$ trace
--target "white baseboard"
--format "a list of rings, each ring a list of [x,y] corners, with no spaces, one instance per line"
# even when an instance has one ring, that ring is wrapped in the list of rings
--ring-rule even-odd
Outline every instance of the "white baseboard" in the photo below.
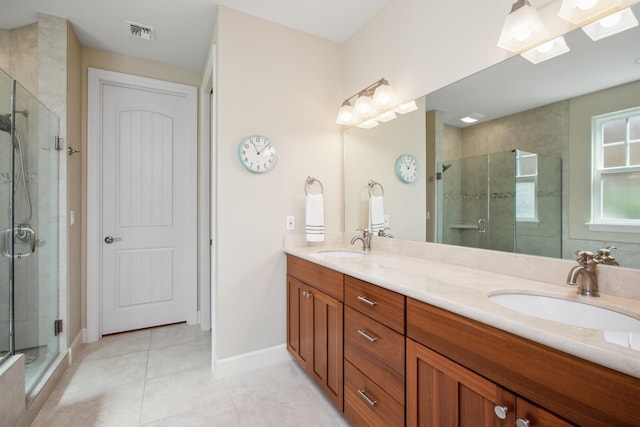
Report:
[[[79,355],[82,348],[82,344],[84,343],[84,338],[86,334],[86,330],[82,329],[76,336],[69,347],[69,365],[73,364]]]
[[[271,366],[291,360],[290,356],[286,349],[286,344],[276,346],[215,361],[214,375],[218,378],[223,378],[241,374],[255,370]]]

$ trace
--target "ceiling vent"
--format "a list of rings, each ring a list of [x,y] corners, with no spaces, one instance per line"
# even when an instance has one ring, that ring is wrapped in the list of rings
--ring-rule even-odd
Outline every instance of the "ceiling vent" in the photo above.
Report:
[[[154,31],[153,27],[132,22],[126,20],[127,27],[130,35],[146,40],[154,40],[155,36],[154,35]]]

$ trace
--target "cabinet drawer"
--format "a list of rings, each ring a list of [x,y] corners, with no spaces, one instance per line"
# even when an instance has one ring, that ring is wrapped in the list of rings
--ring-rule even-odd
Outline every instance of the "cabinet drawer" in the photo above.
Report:
[[[394,292],[360,280],[349,276],[345,276],[345,303],[351,307],[365,314],[399,333],[404,334],[405,319],[404,314],[405,296]]]
[[[393,399],[381,388],[356,368],[349,362],[345,360],[344,369],[345,374],[344,407],[344,413],[347,419],[355,426],[379,426],[383,427],[392,426],[404,426],[404,407]]]
[[[287,270],[288,274],[337,299],[342,303],[344,299],[343,284],[343,274],[314,263],[302,259],[288,254],[287,259]]]
[[[389,394],[398,402],[404,405],[405,349],[404,336],[358,312],[349,307],[345,307],[344,332],[344,357]]]

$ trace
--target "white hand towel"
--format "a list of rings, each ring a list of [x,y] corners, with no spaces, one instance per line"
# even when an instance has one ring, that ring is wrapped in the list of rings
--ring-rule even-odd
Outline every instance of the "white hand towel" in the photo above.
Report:
[[[384,209],[383,196],[370,196],[369,203],[369,211],[370,229],[372,233],[376,233],[386,227]]]
[[[308,194],[306,197],[306,224],[305,228],[306,234],[306,240],[309,242],[320,242],[324,241],[324,215],[323,194]]]

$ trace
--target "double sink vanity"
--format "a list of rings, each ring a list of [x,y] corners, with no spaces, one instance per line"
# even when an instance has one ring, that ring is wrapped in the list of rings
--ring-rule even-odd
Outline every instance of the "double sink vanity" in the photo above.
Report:
[[[575,287],[565,285],[563,276],[556,281],[532,280],[531,275],[488,271],[481,256],[499,256],[516,271],[524,264],[537,269],[536,257],[487,253],[472,259],[473,250],[391,239],[375,239],[369,252],[339,241],[322,246],[288,245],[287,252],[287,346],[290,353],[354,426],[452,426],[465,425],[518,426],[640,426],[640,299],[611,296],[604,291],[600,298],[577,296]],[[557,259],[549,269],[558,270],[571,264]]]

